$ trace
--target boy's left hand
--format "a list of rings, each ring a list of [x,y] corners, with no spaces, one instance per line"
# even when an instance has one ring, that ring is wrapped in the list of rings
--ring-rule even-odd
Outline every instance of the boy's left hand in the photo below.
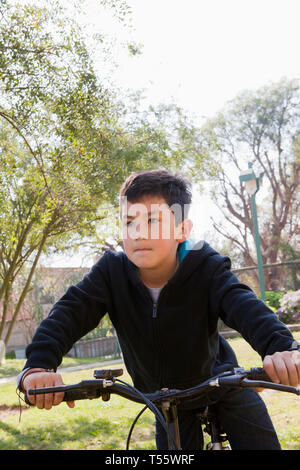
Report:
[[[296,351],[285,351],[281,352],[277,352],[272,355],[266,355],[263,361],[263,366],[266,372],[272,381],[276,383],[280,383],[285,385],[289,385],[295,387],[299,386],[300,382],[300,352]]]

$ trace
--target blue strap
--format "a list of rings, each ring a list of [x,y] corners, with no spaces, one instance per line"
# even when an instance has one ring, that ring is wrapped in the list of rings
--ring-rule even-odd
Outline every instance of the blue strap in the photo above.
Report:
[[[195,242],[190,240],[185,240],[185,241],[179,244],[177,252],[178,252],[179,262],[180,263],[192,248],[195,244]]]

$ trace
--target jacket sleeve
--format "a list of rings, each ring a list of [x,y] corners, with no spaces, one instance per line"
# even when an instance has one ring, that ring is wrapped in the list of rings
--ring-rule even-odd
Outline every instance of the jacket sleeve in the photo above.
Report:
[[[76,285],[69,287],[63,297],[54,304],[47,318],[43,320],[37,329],[31,342],[26,349],[26,353],[27,361],[24,368],[31,367],[39,367],[56,370],[60,364],[64,355],[71,349],[75,342],[97,326],[102,318],[108,310],[110,302],[109,297],[109,291],[105,275],[105,268],[107,261],[105,253],[102,258],[92,267],[90,272]]]
[[[229,258],[225,257],[219,257],[223,259],[219,264],[212,277],[210,288],[210,301],[213,312],[221,318],[225,324],[239,332],[248,343],[259,353],[262,358],[273,353],[290,349],[293,343],[294,339],[289,329],[281,322],[273,311],[262,301],[257,297],[250,287],[240,282],[231,270],[231,263]]]

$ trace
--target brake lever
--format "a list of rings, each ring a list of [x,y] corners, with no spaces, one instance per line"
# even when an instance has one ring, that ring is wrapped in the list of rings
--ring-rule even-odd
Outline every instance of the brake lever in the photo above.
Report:
[[[300,387],[294,387],[282,384],[278,384],[271,381],[255,380],[246,378],[246,372],[242,369],[236,369],[236,371],[230,375],[215,378],[208,384],[211,386],[218,387],[222,386],[241,387],[245,388],[247,387],[271,389],[300,395]]]
[[[260,381],[250,380],[246,378],[242,378],[244,379],[240,382],[240,386],[245,387],[261,388],[270,389],[286,392],[291,393],[298,395],[300,395],[300,389],[299,387],[295,387],[282,384],[278,384],[273,382]]]

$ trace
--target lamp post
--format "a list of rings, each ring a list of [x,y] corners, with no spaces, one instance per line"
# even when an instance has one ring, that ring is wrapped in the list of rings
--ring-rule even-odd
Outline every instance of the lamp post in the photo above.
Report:
[[[256,203],[255,197],[259,189],[262,182],[262,173],[257,177],[254,172],[252,167],[252,163],[248,163],[248,169],[240,174],[240,181],[245,184],[245,188],[251,199],[251,205],[253,222],[255,243],[256,247],[257,256],[257,260],[259,280],[261,299],[266,302],[265,287],[263,269],[262,259],[260,245],[260,241],[257,216]]]

